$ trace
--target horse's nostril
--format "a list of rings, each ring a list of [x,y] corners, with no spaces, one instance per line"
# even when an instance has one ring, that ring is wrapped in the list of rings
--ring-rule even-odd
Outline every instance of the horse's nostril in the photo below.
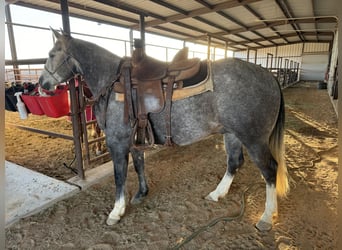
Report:
[[[51,84],[48,82],[43,83],[45,82],[39,82],[42,88],[48,90],[52,89],[51,88]]]

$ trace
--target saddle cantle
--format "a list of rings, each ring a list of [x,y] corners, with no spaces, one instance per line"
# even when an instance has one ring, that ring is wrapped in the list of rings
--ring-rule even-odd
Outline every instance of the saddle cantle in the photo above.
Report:
[[[203,73],[199,74],[200,69],[207,71],[207,64],[200,61],[200,58],[187,59],[188,48],[184,48],[177,53],[171,63],[162,62],[146,55],[140,40],[135,40],[134,46],[136,46],[131,59],[128,59],[122,64],[119,81],[114,83],[114,90],[115,92],[124,94],[125,111],[124,116],[126,122],[130,121],[133,129],[131,137],[132,146],[139,149],[143,149],[153,146],[154,142],[152,127],[148,118],[148,113],[158,113],[164,110],[165,112],[166,136],[165,145],[169,146],[172,145],[171,134],[171,105],[173,88],[182,88],[184,81],[198,75],[204,78]]]

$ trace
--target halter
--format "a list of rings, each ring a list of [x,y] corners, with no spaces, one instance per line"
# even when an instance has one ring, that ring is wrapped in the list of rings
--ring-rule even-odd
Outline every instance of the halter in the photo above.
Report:
[[[69,70],[73,75],[73,76],[77,75],[77,73],[73,71],[73,66],[68,63],[70,58],[71,58],[77,61],[76,59],[69,54],[67,54],[67,56],[65,58],[57,67],[53,72],[49,71],[50,70],[46,67],[46,63],[44,66],[45,71],[49,73],[49,74],[57,83],[59,82],[55,76],[56,72],[65,64],[67,65],[67,67]]]

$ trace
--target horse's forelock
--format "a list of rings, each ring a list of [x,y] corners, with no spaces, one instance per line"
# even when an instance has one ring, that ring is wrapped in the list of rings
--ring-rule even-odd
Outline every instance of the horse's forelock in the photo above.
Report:
[[[72,39],[73,38],[69,35],[61,35],[55,42],[55,46],[57,45],[58,48],[58,45],[61,46],[61,47],[64,52],[68,52],[68,50],[70,46],[70,42]]]

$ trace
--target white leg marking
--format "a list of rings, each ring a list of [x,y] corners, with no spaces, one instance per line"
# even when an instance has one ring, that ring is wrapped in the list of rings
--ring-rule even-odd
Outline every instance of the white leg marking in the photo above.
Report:
[[[266,184],[266,197],[265,210],[260,220],[257,224],[256,227],[261,231],[267,231],[271,229],[272,227],[272,223],[273,215],[277,215],[277,197],[275,185],[270,185]]]
[[[125,212],[125,210],[126,204],[124,195],[122,195],[119,200],[115,202],[114,207],[114,208],[111,212],[108,217],[107,222],[108,225],[112,225],[118,223],[120,220],[121,216],[123,216]]]
[[[224,197],[228,192],[234,177],[227,172],[226,172],[222,179],[214,191],[211,192],[206,198],[206,199],[214,201],[218,201],[218,199]]]

